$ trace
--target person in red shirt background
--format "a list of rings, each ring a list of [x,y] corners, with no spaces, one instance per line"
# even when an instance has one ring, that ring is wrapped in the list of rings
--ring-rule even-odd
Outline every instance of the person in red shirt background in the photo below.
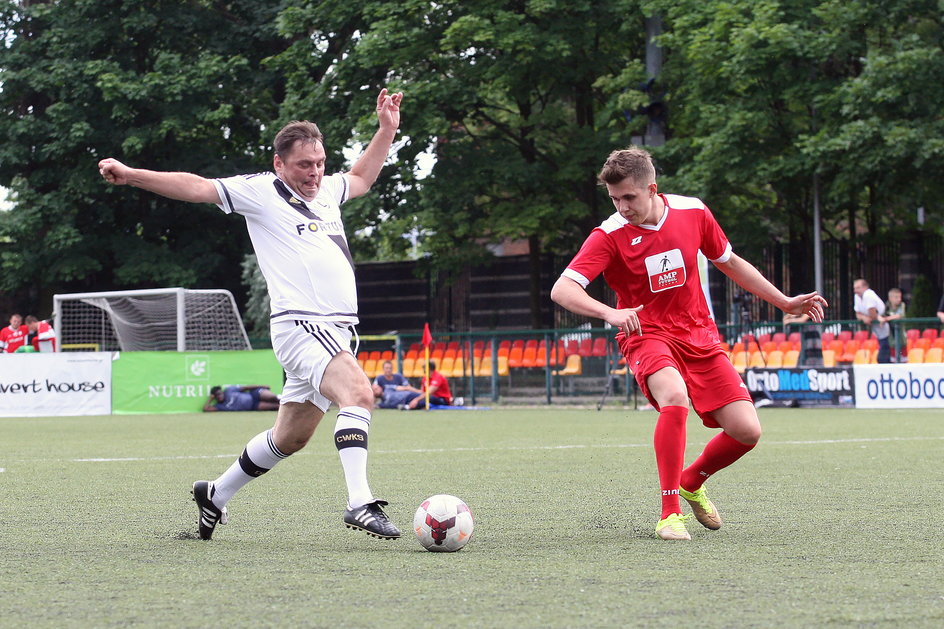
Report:
[[[30,315],[25,318],[26,327],[28,328],[28,340],[37,352],[56,352],[56,333],[47,320],[40,321],[34,316]]]
[[[7,353],[13,353],[20,347],[26,343],[28,332],[28,327],[22,323],[22,315],[15,313],[10,316],[9,325],[0,330],[0,350]]]
[[[445,376],[436,370],[436,363],[433,361],[429,361],[429,378],[424,377],[422,385],[422,389],[417,391],[425,394],[428,386],[429,392],[429,399],[430,405],[449,406],[453,404],[453,399],[448,382]],[[413,399],[401,410],[413,410],[419,408],[425,408],[426,395],[422,395]]]

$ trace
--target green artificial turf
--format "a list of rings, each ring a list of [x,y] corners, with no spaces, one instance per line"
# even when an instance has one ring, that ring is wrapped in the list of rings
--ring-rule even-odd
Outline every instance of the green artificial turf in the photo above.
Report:
[[[885,411],[762,409],[765,438],[751,454],[710,480],[709,489],[725,520],[722,530],[708,531],[691,521],[692,542],[663,542],[654,536],[660,501],[651,440],[656,413],[615,409],[587,410],[550,407],[480,411],[376,412],[371,429],[370,480],[375,495],[389,500],[388,515],[405,533],[399,541],[382,541],[345,529],[340,522],[346,495],[337,454],[332,445],[333,411],[307,448],[245,488],[230,503],[231,521],[208,543],[196,538],[196,509],[188,493],[193,480],[214,478],[237,458],[247,440],[271,425],[275,413],[233,413],[0,420],[0,627],[210,626],[253,627],[673,627],[944,627],[944,500],[944,414],[940,411]],[[438,493],[455,493],[471,506],[477,522],[471,544],[456,554],[425,552],[410,530],[414,510],[425,497]],[[687,461],[691,461],[714,433],[689,416]]]

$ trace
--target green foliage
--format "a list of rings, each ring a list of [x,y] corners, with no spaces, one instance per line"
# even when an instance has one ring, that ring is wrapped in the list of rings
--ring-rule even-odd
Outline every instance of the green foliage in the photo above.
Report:
[[[11,187],[17,198],[15,209],[0,216],[0,239],[17,243],[0,258],[0,290],[15,291],[29,284],[81,289],[165,286],[219,286],[238,289],[238,279],[232,272],[249,243],[242,226],[213,210],[163,199],[134,189],[108,187],[98,175],[97,160],[111,155],[132,165],[162,170],[184,170],[215,176],[265,167],[267,158],[259,140],[261,126],[273,118],[281,86],[277,76],[262,69],[262,61],[285,46],[271,25],[278,3],[230,2],[225,7],[207,2],[134,2],[78,0],[66,3],[0,4],[0,31],[10,34],[0,52],[0,105],[7,114],[0,121],[0,185]]]
[[[268,336],[271,310],[266,282],[257,261],[255,254],[245,254],[241,265],[242,271],[242,281],[247,291],[247,301],[242,316],[248,335],[256,338]]]
[[[368,198],[354,206],[355,225],[372,227],[371,240],[387,240],[373,251],[405,252],[409,244],[401,238],[403,226],[419,223],[419,228],[436,234],[424,243],[435,264],[458,265],[482,255],[485,243],[537,236],[537,243],[568,249],[599,220],[604,209],[593,178],[603,156],[616,145],[628,145],[630,137],[622,110],[638,108],[644,96],[632,88],[641,82],[642,18],[634,1],[568,2],[553,0],[526,3],[449,1],[436,4],[414,0],[393,5],[385,2],[361,2],[362,22],[342,8],[336,15],[334,3],[300,3],[288,12],[300,19],[282,22],[285,34],[293,36],[304,30],[316,42],[332,42],[330,63],[316,55],[313,64],[308,47],[294,46],[275,61],[289,73],[292,98],[282,110],[313,112],[319,120],[361,121],[362,141],[372,132],[371,105],[376,89],[386,84],[406,92],[398,158],[399,164]],[[429,149],[435,157],[435,166],[427,178],[418,181],[413,159]]]
[[[938,287],[934,286],[926,274],[916,276],[911,293],[911,300],[907,305],[907,313],[909,317],[935,317],[937,311],[939,292]]]

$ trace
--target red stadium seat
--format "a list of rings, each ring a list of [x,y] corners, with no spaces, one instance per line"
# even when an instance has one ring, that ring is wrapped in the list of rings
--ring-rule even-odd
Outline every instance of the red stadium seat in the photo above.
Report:
[[[592,356],[592,346],[593,342],[592,338],[588,338],[580,341],[579,348],[579,355],[583,357],[588,357]]]
[[[842,341],[846,342],[852,339],[853,335],[852,331],[844,330],[840,331],[837,338]]]
[[[821,342],[824,347],[829,343],[835,339],[835,334],[828,332],[823,332],[821,335]]]
[[[777,332],[772,335],[771,340],[777,343],[781,343],[787,340],[786,334],[782,332]]]
[[[937,329],[928,328],[923,330],[921,337],[928,339],[933,340],[939,337]]]
[[[870,336],[870,331],[866,330],[858,330],[853,334],[853,339],[860,342],[867,340]]]
[[[594,339],[592,351],[592,356],[597,357],[605,357],[607,354],[607,339],[604,337],[599,337]]]

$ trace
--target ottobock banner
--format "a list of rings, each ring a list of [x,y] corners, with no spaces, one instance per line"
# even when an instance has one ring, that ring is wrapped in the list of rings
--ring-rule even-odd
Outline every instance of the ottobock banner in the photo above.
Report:
[[[254,351],[170,352],[117,352],[113,367],[113,412],[117,414],[134,413],[200,412],[213,386],[242,385],[267,385],[277,394],[281,392],[283,383],[283,372],[271,349]]]
[[[944,408],[944,363],[919,363],[915,364],[854,365],[855,374],[856,408]]]
[[[111,413],[112,377],[112,352],[75,352],[71,353],[17,353],[0,355],[0,417],[36,417],[92,415],[107,415]]]
[[[831,407],[855,407],[854,396],[855,391],[853,370],[848,367],[827,368],[823,367],[807,367],[809,368],[749,369],[744,374],[745,383],[754,398],[765,394],[775,403],[786,405]]]

